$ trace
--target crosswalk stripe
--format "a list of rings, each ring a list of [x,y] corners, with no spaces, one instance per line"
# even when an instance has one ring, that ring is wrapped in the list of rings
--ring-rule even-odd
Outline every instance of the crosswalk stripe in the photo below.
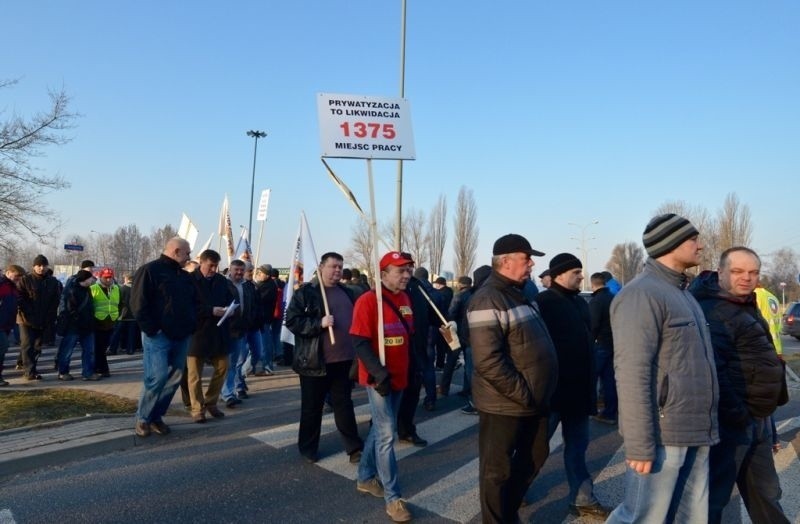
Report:
[[[291,445],[296,444],[299,427],[299,422],[280,426],[252,434],[249,436],[275,448],[283,448]],[[336,431],[334,416],[331,412],[322,416],[321,433],[321,437]],[[357,423],[362,423],[370,420],[370,412],[368,404],[363,404],[354,408]]]

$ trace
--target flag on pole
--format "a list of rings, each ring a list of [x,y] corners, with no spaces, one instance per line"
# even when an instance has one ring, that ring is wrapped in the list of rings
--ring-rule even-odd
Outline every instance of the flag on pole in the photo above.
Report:
[[[228,198],[226,193],[223,203],[220,214],[217,234],[221,237],[225,236],[227,231],[226,226],[226,216],[228,216]]]
[[[364,212],[358,203],[355,196],[350,189],[333,171],[327,163],[324,158],[320,159],[325,166],[329,175],[335,184],[345,196],[351,204],[362,217],[366,219],[367,218]]]
[[[234,256],[235,251],[232,238],[232,232],[231,219],[229,211],[229,207],[227,194],[226,193],[224,200],[220,216],[219,231],[220,238],[225,238],[229,265]]]
[[[248,262],[252,263],[253,258],[252,256],[252,252],[249,240],[249,236],[247,228],[242,228],[242,231],[236,247],[235,254],[235,258]]]
[[[177,235],[189,243],[191,250],[194,250],[194,246],[199,232],[195,225],[191,221],[187,215],[183,212]]]
[[[214,233],[211,233],[211,234],[206,242],[200,249],[196,251],[195,258],[199,260],[199,255],[210,248]]]
[[[310,281],[316,271],[318,261],[309,229],[304,212],[301,212],[301,220],[299,229],[292,256],[289,276],[288,281],[284,288],[284,323],[285,321],[285,312],[286,308],[290,302],[294,291],[302,284]],[[294,335],[288,330],[284,324],[281,330],[280,340],[294,345]]]

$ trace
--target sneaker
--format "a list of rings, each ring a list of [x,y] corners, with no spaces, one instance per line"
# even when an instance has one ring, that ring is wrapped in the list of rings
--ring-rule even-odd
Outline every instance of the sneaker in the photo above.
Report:
[[[267,376],[270,376],[274,374],[274,372],[272,368],[270,367],[265,367],[263,371]]]
[[[214,418],[223,418],[226,414],[220,410],[217,406],[213,405],[206,405],[205,408],[209,415]]]
[[[154,421],[150,423],[150,430],[154,433],[164,436],[169,434],[172,430],[162,421]]]
[[[355,451],[349,455],[349,462],[352,464],[359,464],[362,456],[362,452],[361,450],[357,450]]]
[[[58,380],[65,381],[71,381],[73,380],[73,376],[72,375],[68,373],[63,373],[65,374],[59,374],[58,376]]]
[[[477,409],[474,406],[471,402],[469,402],[463,407],[462,407],[460,411],[465,414],[473,415],[477,415],[478,413]]]
[[[84,381],[98,381],[101,379],[101,375],[97,373],[95,373],[91,375],[87,377],[88,376],[83,376],[82,379]]]
[[[41,375],[37,373],[34,373],[30,375],[26,375],[25,378],[28,381],[32,381],[41,380],[43,379],[42,375]]]
[[[417,447],[424,447],[428,444],[427,440],[421,438],[418,434],[414,433],[414,434],[399,437],[399,440],[409,443]]]
[[[135,429],[135,434],[140,437],[147,437],[151,434],[150,425],[144,421],[140,420],[136,422]]]
[[[239,404],[241,404],[241,400],[240,400],[236,398],[231,398],[227,400],[226,401],[225,403],[227,408],[234,408]]]
[[[9,386],[10,384],[9,382],[5,380],[0,377],[0,387]]]
[[[573,504],[569,504],[569,510],[571,514],[580,517],[593,517],[603,519],[607,518],[611,511],[596,501],[594,504],[577,506]]]
[[[406,505],[406,501],[402,499],[396,499],[386,504],[386,514],[395,522],[406,522],[412,520],[412,515]]]
[[[237,397],[240,399],[248,399],[249,397],[249,396],[246,391],[240,391],[237,393]]]
[[[15,367],[16,370],[23,370],[25,369],[22,363],[17,363]]]
[[[377,478],[374,477],[367,481],[363,483],[357,480],[356,487],[358,492],[372,495],[381,499],[384,495],[384,489],[380,482]]]

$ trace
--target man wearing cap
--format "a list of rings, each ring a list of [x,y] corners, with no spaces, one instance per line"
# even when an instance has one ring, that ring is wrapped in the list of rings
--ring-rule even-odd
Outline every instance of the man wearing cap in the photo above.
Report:
[[[20,353],[22,357],[23,374],[26,380],[41,380],[42,376],[37,372],[37,362],[40,355],[45,329],[55,323],[61,292],[60,282],[52,276],[48,276],[47,270],[50,263],[45,256],[40,254],[34,258],[31,273],[23,276],[19,283],[18,310],[17,322],[20,327]]]
[[[262,369],[254,372],[256,376],[265,376],[273,374],[274,347],[271,329],[278,293],[277,285],[270,275],[273,266],[265,264],[258,267],[255,272],[256,302],[256,306],[258,309],[261,326],[262,348],[261,359]],[[256,363],[253,363],[253,369],[256,370]]]
[[[619,401],[619,427],[623,438],[627,466],[625,495],[621,504],[612,512],[607,521],[611,523],[646,522],[664,522],[669,518],[677,522],[707,522],[708,516],[709,448],[719,441],[717,419],[719,393],[712,344],[703,311],[686,288],[689,280],[684,271],[699,264],[703,246],[698,237],[698,230],[684,217],[670,213],[657,216],[648,223],[643,233],[643,243],[648,255],[643,272],[621,290],[611,303],[611,320],[614,342],[614,361]]]
[[[551,285],[552,280],[550,275],[550,271],[551,270],[547,269],[538,275],[538,277],[540,280],[542,286],[546,289],[548,289]]]
[[[467,311],[474,366],[472,385],[473,401],[479,413],[479,441],[480,499],[483,522],[517,522],[519,508],[527,490],[549,455],[547,427],[551,398],[555,390],[558,373],[558,362],[556,352],[545,325],[535,306],[526,300],[522,293],[525,279],[529,279],[534,263],[531,256],[544,256],[542,252],[533,249],[527,239],[516,233],[500,237],[494,244],[491,274],[470,300]]]
[[[412,516],[402,497],[398,477],[397,463],[394,451],[394,436],[397,430],[397,414],[403,392],[408,382],[408,372],[414,321],[409,295],[404,292],[411,277],[414,262],[409,254],[392,251],[382,257],[379,264],[381,287],[383,327],[383,341],[379,341],[377,295],[375,291],[364,293],[356,302],[350,331],[359,361],[358,381],[367,391],[372,419],[372,424],[365,442],[357,474],[357,491],[384,498],[388,515],[396,522],[410,521]],[[380,346],[384,349],[384,364],[380,359]]]
[[[114,281],[114,273],[111,268],[103,267],[98,274],[98,281],[91,286],[89,290],[93,300],[95,321],[94,331],[95,357],[95,372],[104,377],[110,377],[110,372],[106,356],[114,326],[120,315],[120,288]],[[117,354],[115,349],[111,354]]]
[[[560,422],[564,446],[564,464],[569,486],[569,510],[573,515],[605,518],[609,512],[596,498],[593,491],[593,483],[587,467],[585,457],[589,441],[589,416],[596,414],[596,396],[593,379],[594,375],[590,312],[587,302],[579,295],[583,278],[581,261],[571,253],[560,253],[552,258],[549,265],[551,286],[536,297],[543,319],[552,338],[558,357],[559,364],[558,382],[549,419],[548,438],[552,437]]]

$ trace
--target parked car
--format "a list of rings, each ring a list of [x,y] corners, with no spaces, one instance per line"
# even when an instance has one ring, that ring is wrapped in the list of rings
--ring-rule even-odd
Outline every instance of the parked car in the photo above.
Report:
[[[790,335],[800,340],[800,302],[794,302],[788,306],[782,318],[783,334]]]

